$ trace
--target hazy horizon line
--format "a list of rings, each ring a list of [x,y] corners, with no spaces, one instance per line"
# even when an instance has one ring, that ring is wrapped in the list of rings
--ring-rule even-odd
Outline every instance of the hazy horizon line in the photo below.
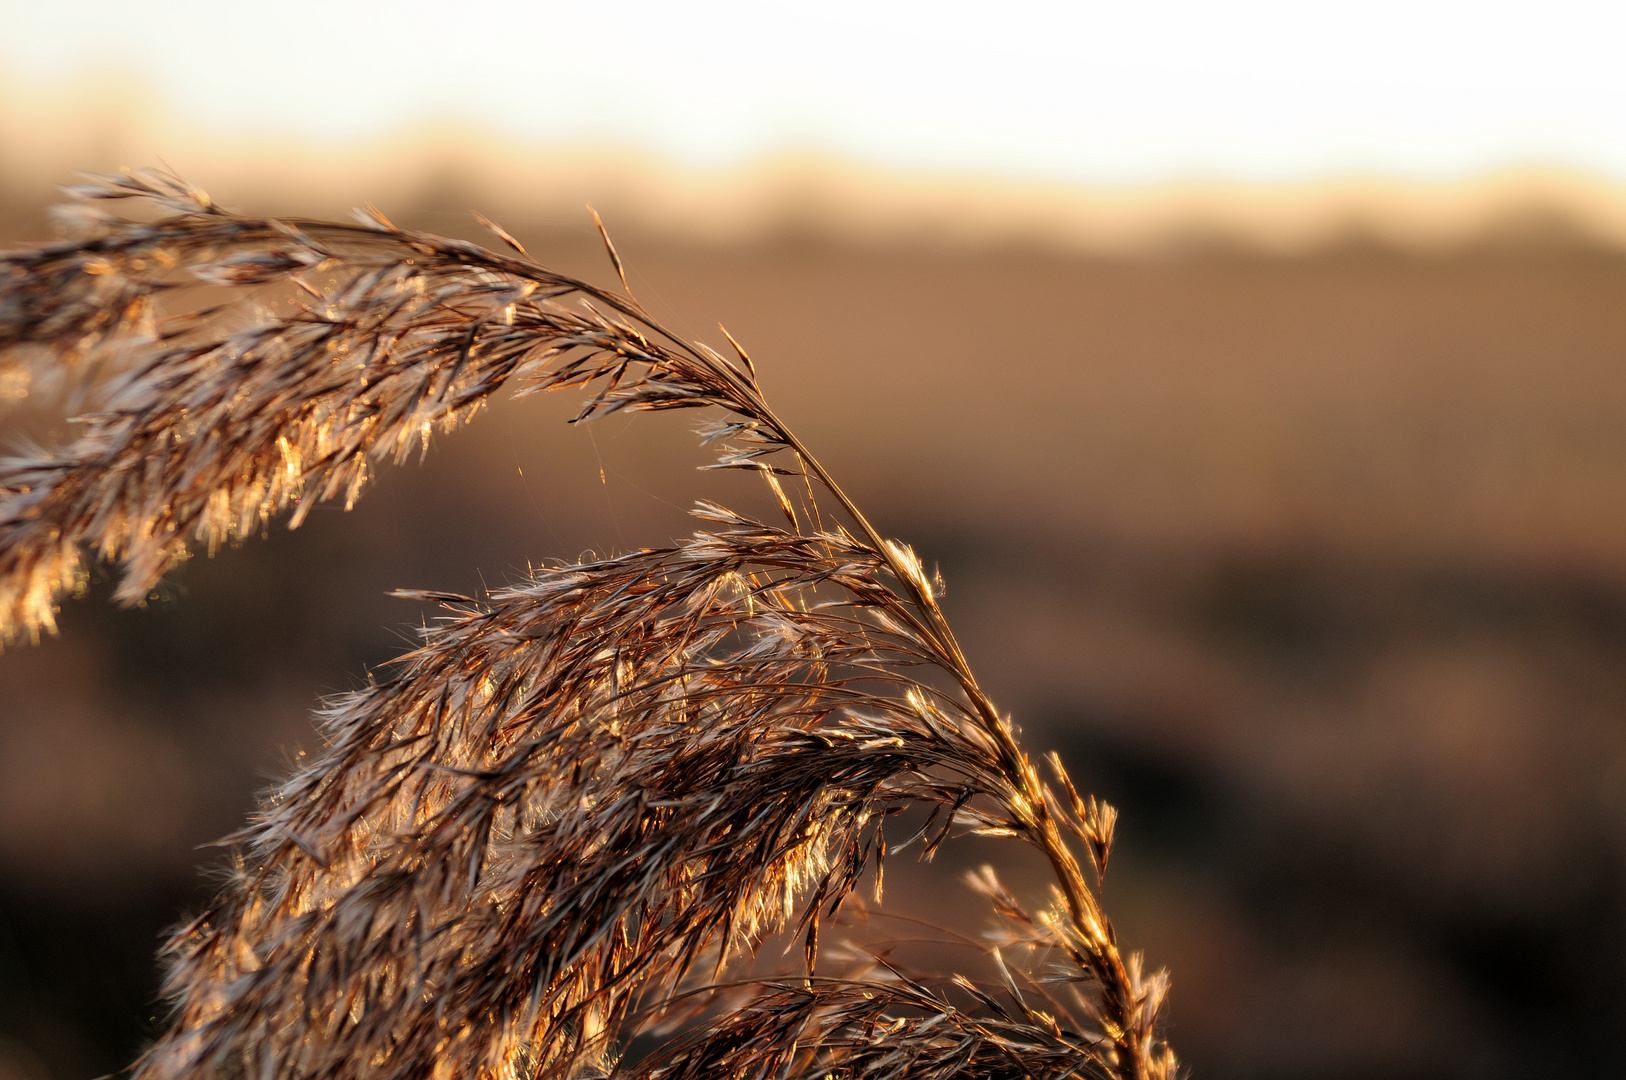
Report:
[[[53,185],[71,181],[75,169],[109,170],[167,163],[229,204],[263,207],[269,212],[330,213],[363,201],[422,210],[426,201],[461,200],[543,224],[578,226],[587,202],[620,218],[621,227],[714,242],[752,241],[792,232],[858,242],[917,242],[976,246],[1018,244],[1124,256],[1216,244],[1289,255],[1356,241],[1420,252],[1448,250],[1481,242],[1554,240],[1626,250],[1626,183],[1574,168],[1530,163],[1447,180],[1354,172],[1309,179],[1269,181],[1197,176],[1148,182],[1108,184],[902,168],[861,161],[813,148],[784,148],[726,165],[684,163],[648,149],[605,141],[533,142],[443,118],[344,143],[287,133],[224,132],[182,122],[162,109],[153,94],[113,72],[72,83],[71,92],[22,104],[18,85],[0,73],[0,184],[26,203],[49,201]]]

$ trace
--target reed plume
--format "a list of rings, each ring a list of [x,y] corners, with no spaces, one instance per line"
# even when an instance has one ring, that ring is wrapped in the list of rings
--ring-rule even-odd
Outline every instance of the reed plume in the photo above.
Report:
[[[511,255],[400,228],[370,209],[354,224],[233,214],[171,175],[143,170],[76,188],[75,237],[0,257],[0,347],[6,362],[42,381],[93,365],[107,371],[81,435],[64,449],[6,461],[0,471],[0,633],[10,642],[54,631],[57,603],[81,584],[87,556],[123,563],[118,600],[138,603],[191,544],[211,550],[290,510],[296,526],[318,499],[354,500],[378,463],[425,450],[431,434],[466,421],[493,392],[585,389],[579,421],[619,410],[702,408],[719,467],[757,471],[783,520],[770,522],[701,502],[702,530],[674,545],[542,570],[486,598],[409,592],[446,612],[380,679],[320,712],[326,745],[271,792],[237,837],[229,879],[218,899],[165,946],[174,1024],[134,1066],[138,1080],[489,1077],[1040,1077],[1173,1078],[1176,1060],[1156,1030],[1167,981],[1122,952],[1098,898],[1116,815],[1076,791],[1056,757],[1043,776],[975,679],[916,554],[878,531],[763,399],[752,360],[730,337],[731,356],[668,332],[624,289],[618,293],[543,268],[495,224]],[[926,857],[960,831],[1012,837],[1039,851],[1055,879],[1041,907],[1024,906],[986,869],[974,877],[1000,923],[984,943],[997,978],[986,984],[910,971],[883,949],[828,941],[840,909],[889,853],[913,844]],[[793,933],[801,942],[793,967],[762,972],[764,939]],[[156,204],[158,215],[137,221],[103,209],[120,198]],[[653,1051],[627,1054],[632,1039],[662,1034]],[[897,843],[904,812],[925,823]],[[187,305],[200,284],[221,295]]]

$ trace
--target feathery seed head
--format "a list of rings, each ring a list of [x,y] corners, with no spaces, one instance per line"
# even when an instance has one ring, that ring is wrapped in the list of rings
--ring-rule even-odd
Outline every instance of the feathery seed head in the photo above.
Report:
[[[971,673],[914,550],[880,535],[764,401],[752,360],[730,335],[735,359],[666,331],[631,295],[619,255],[598,223],[624,292],[612,293],[543,268],[502,228],[486,223],[515,256],[398,228],[371,206],[353,224],[239,216],[171,175],[145,170],[78,187],[73,239],[0,255],[0,388],[104,365],[110,372],[70,446],[0,463],[0,640],[54,633],[57,601],[81,586],[84,550],[124,565],[118,600],[136,603],[193,544],[212,551],[288,511],[297,526],[317,499],[356,500],[380,463],[427,451],[430,435],[464,423],[494,391],[583,390],[579,422],[622,410],[710,409],[701,441],[719,446],[718,468],[749,468],[764,478],[783,525],[700,502],[701,531],[675,545],[536,572],[482,600],[418,592],[447,610],[387,675],[319,713],[326,744],[267,796],[234,841],[237,861],[219,899],[166,945],[174,1025],[137,1064],[140,1080],[231,1074],[277,1080],[475,1076],[680,1078],[727,1075],[1173,1078],[1176,1062],[1155,1032],[1167,982],[1122,954],[1072,845],[1103,875],[1116,813],[1079,795],[1052,758],[1064,799],[1045,786]],[[887,823],[913,806],[928,812],[917,839],[927,859],[956,830],[1016,838],[1038,849],[1056,875],[1053,904],[1031,916],[989,870],[974,877],[1001,922],[989,945],[998,984],[928,978],[855,945],[827,949],[820,969],[820,934],[873,867],[878,895]],[[802,940],[800,970],[761,974],[752,966],[767,936]],[[638,1063],[616,1058],[632,1037],[676,1028],[677,1035]],[[146,221],[113,217],[98,204],[133,198],[168,212]],[[209,307],[174,300],[198,285],[213,291]]]

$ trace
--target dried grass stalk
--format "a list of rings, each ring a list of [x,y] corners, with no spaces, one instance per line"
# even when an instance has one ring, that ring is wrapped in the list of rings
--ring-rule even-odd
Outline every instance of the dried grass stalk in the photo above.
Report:
[[[880,535],[763,400],[752,362],[736,344],[733,359],[667,332],[634,300],[543,269],[496,227],[518,256],[397,228],[373,210],[353,224],[234,215],[172,176],[144,171],[80,187],[79,238],[6,255],[0,263],[0,349],[44,378],[89,363],[116,370],[81,436],[63,451],[8,461],[0,473],[0,631],[9,641],[53,630],[57,599],[76,584],[87,550],[125,565],[119,600],[139,601],[192,541],[211,550],[290,508],[296,526],[316,499],[356,497],[376,463],[421,449],[507,383],[518,392],[586,387],[580,420],[622,409],[709,408],[720,467],[758,470],[786,520],[776,526],[702,502],[703,531],[672,547],[544,570],[481,601],[430,593],[448,612],[385,679],[325,709],[326,747],[267,797],[236,841],[234,873],[216,903],[167,944],[175,1024],[137,1064],[137,1077],[387,1078],[548,1076],[1173,1077],[1176,1061],[1155,1030],[1167,981],[1124,956],[1076,853],[1104,872],[1115,813],[1074,790],[1057,758],[1046,783],[973,676],[913,551]],[[888,850],[887,821],[923,805],[931,818],[911,840],[928,856],[955,830],[1012,836],[1039,850],[1055,874],[1047,906],[1030,913],[987,870],[975,880],[1002,922],[991,947],[999,984],[919,977],[851,945],[839,972],[818,969],[819,931]],[[803,937],[796,970],[738,980],[768,934]],[[169,295],[195,281],[229,292],[225,306],[164,312]],[[141,223],[101,212],[105,199],[147,199],[168,214]],[[676,1026],[677,1034],[639,1062],[618,1059],[631,1038]]]

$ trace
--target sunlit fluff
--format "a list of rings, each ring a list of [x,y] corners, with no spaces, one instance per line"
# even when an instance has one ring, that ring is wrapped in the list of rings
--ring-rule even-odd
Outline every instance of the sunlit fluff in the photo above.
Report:
[[[0,632],[11,642],[54,629],[55,603],[80,583],[82,551],[124,564],[119,600],[138,602],[192,543],[213,550],[287,511],[296,526],[316,499],[356,499],[375,464],[427,450],[430,435],[467,419],[494,390],[588,389],[580,420],[622,409],[706,408],[720,466],[759,472],[783,521],[773,524],[702,502],[703,530],[674,546],[542,570],[483,599],[417,592],[448,611],[384,677],[322,712],[325,747],[270,793],[235,841],[235,867],[219,899],[166,945],[174,1024],[136,1065],[137,1077],[382,1078],[493,1076],[1173,1077],[1176,1060],[1155,1030],[1167,983],[1121,953],[1096,891],[1111,848],[1114,811],[1077,793],[1055,757],[1046,782],[971,674],[920,560],[907,545],[882,537],[763,400],[752,361],[730,338],[733,358],[665,331],[634,299],[545,270],[494,224],[514,256],[395,227],[374,210],[353,224],[237,216],[173,177],[144,171],[85,186],[77,239],[8,254],[0,262],[0,345],[8,363],[41,373],[103,370],[101,401],[65,450],[6,462],[0,476]],[[995,983],[920,975],[850,944],[820,965],[820,931],[889,850],[886,824],[911,807],[930,812],[908,845],[928,857],[956,830],[1021,839],[1043,855],[1056,879],[1046,906],[1030,911],[986,869],[973,879],[1002,923],[988,941]],[[803,941],[794,967],[764,976],[756,954],[766,935],[787,933]],[[101,213],[105,199],[153,201],[167,214],[143,223]],[[228,302],[176,307],[167,297],[201,283]],[[622,1054],[635,1036],[665,1032],[665,1042],[635,1060]]]

